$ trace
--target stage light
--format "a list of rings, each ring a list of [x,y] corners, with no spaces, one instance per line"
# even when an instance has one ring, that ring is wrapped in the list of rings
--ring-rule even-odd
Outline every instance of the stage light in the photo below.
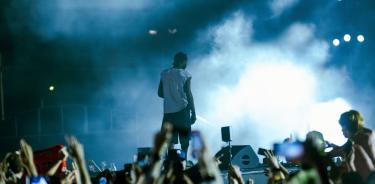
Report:
[[[149,33],[151,35],[156,35],[157,33],[157,31],[155,30],[149,30],[148,34]]]
[[[54,91],[55,89],[56,88],[52,85],[50,86],[49,87],[49,91]]]
[[[177,33],[177,29],[175,28],[171,29],[168,29],[168,31],[170,34],[174,34]]]
[[[349,42],[351,40],[351,36],[349,34],[345,34],[344,37],[343,37],[345,42]]]
[[[340,42],[339,39],[334,39],[332,42],[334,46],[339,46]]]
[[[362,42],[360,43],[364,42],[365,39],[363,35],[358,35],[357,38],[358,42]]]

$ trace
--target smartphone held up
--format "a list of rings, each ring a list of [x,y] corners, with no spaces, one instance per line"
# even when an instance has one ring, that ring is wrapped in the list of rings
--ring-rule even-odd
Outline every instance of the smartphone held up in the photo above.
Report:
[[[200,132],[196,130],[193,130],[191,133],[192,149],[192,156],[194,159],[198,159],[200,156],[200,155],[202,148],[203,144],[202,141],[202,137]]]
[[[289,158],[294,159],[292,158],[297,158],[303,155],[304,151],[304,146],[302,142],[297,141],[295,142],[290,142],[278,143],[274,144],[274,152],[275,154],[280,156],[284,156],[287,158]]]

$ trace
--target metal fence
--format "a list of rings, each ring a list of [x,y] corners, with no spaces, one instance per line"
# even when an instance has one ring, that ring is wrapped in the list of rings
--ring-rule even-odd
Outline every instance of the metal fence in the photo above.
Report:
[[[4,138],[28,136],[46,136],[50,135],[79,134],[86,134],[110,132],[124,132],[137,128],[137,114],[125,112],[125,110],[119,109],[115,109],[99,106],[75,105],[64,105],[62,106],[51,106],[25,111],[16,115],[15,118],[10,121],[4,123],[0,123],[0,138]]]

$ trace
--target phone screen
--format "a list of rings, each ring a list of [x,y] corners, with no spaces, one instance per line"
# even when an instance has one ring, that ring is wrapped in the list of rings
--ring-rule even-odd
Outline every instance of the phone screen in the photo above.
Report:
[[[199,158],[199,155],[201,151],[202,147],[202,143],[201,136],[199,131],[192,131],[191,135],[192,147],[192,154],[193,158]]]
[[[100,177],[99,182],[99,184],[106,184],[107,182],[106,178],[104,177]]]
[[[35,176],[31,177],[28,177],[26,183],[31,184],[48,184],[48,183],[45,177],[43,176]]]
[[[185,152],[181,150],[177,150],[177,153],[179,157],[179,159],[185,160],[186,158],[186,153]]]
[[[302,155],[304,151],[304,148],[302,143],[300,142],[286,142],[284,143],[278,144],[274,144],[274,150],[276,155],[284,156],[288,158],[296,158]]]

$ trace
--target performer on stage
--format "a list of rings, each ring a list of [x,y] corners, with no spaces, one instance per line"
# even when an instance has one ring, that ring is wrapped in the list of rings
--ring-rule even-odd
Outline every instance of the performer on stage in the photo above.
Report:
[[[191,90],[191,81],[192,75],[186,70],[187,62],[187,55],[182,52],[177,52],[174,57],[173,67],[166,69],[161,72],[161,79],[159,85],[158,92],[158,96],[165,99],[163,104],[164,110],[163,123],[169,122],[173,127],[173,133],[171,143],[171,148],[173,148],[174,144],[178,144],[178,139],[180,140],[181,148],[185,155],[185,159],[188,151],[191,129],[191,125],[195,123],[196,117],[194,102],[193,97]]]

